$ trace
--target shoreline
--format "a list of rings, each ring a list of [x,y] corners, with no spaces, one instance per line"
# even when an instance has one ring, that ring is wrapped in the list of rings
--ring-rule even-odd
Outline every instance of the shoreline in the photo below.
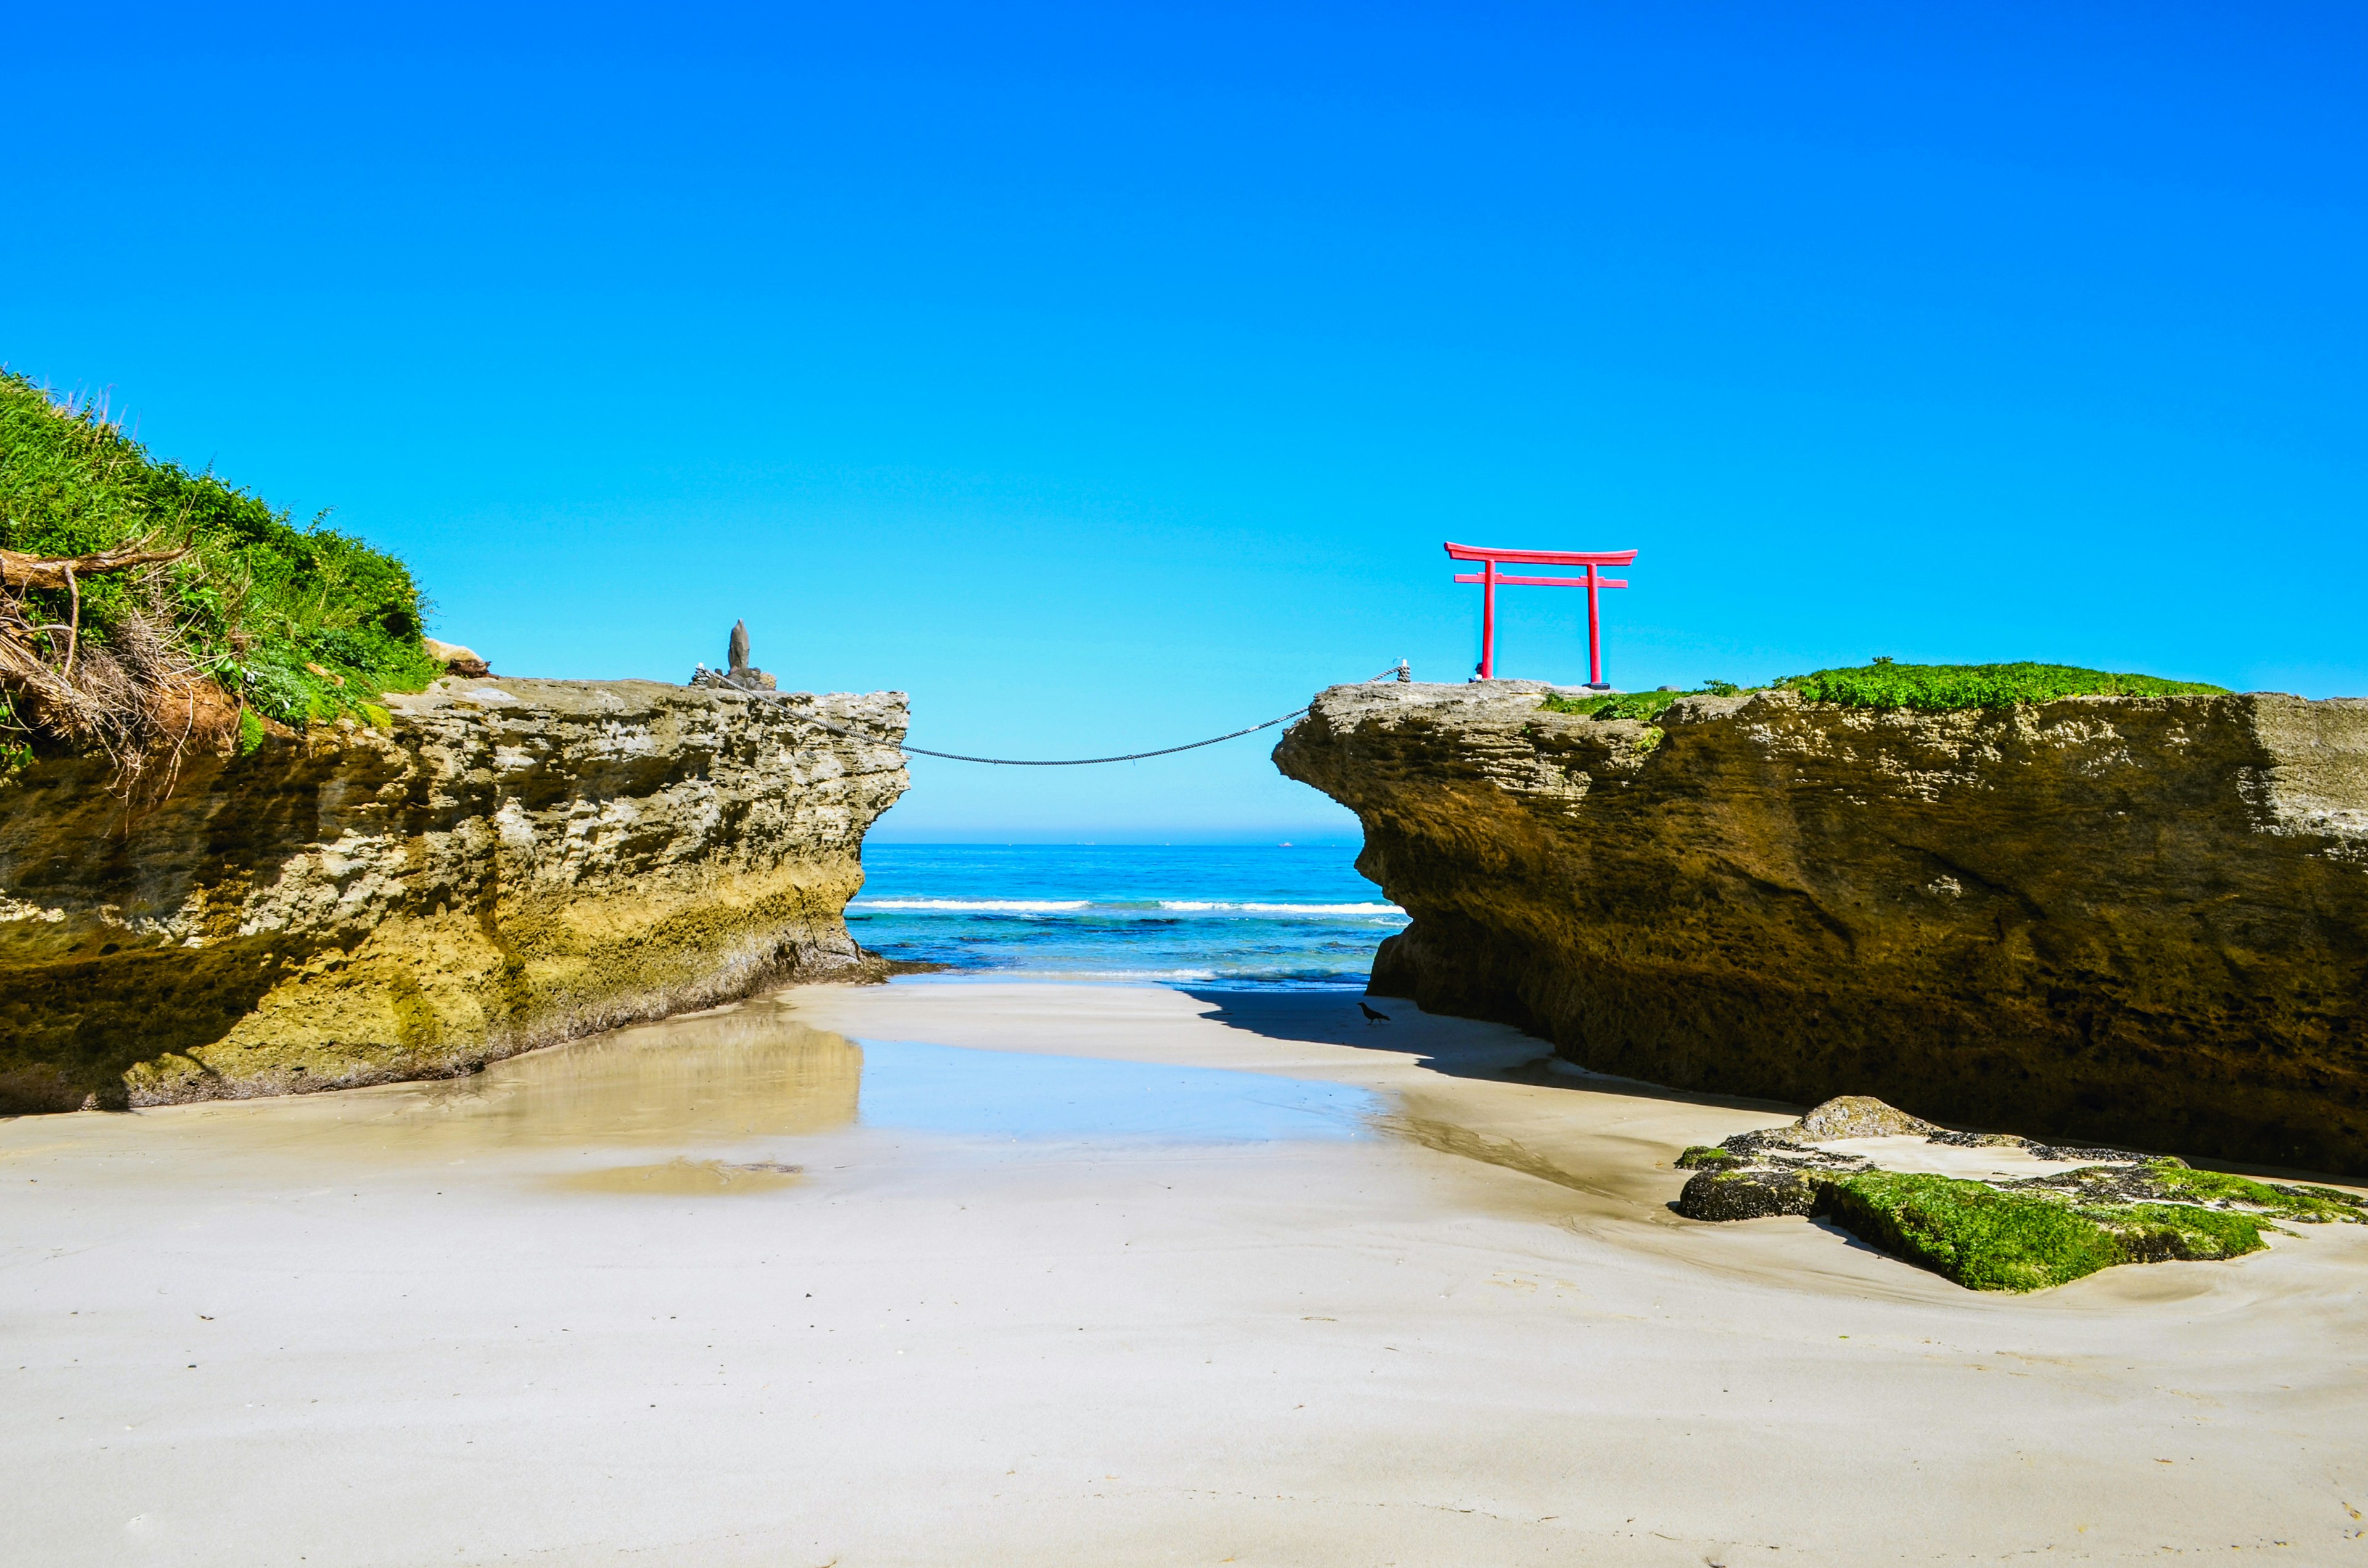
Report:
[[[23,1488],[17,1539],[41,1562],[353,1562],[655,1560],[700,1563],[1588,1562],[1695,1564],[1805,1551],[1812,1561],[1969,1561],[2053,1547],[2107,1562],[2181,1548],[2338,1551],[2368,1489],[2354,1369],[2368,1359],[2359,1227],[2321,1227],[2237,1262],[2119,1267],[2029,1298],[1974,1294],[1800,1220],[1699,1225],[1670,1213],[1676,1149],[1791,1117],[1611,1080],[1505,1076],[1548,1048],[1512,1030],[1380,1003],[1393,1021],[1367,1027],[1351,994],[928,981],[792,990],[516,1058],[467,1080],[0,1122],[0,1195],[15,1381],[0,1443]],[[1372,1136],[1259,1139],[1000,1132],[899,1125],[869,1040],[1010,1054],[974,1064],[1004,1075],[1170,1071],[1228,1085],[1242,1074],[1383,1097]]]

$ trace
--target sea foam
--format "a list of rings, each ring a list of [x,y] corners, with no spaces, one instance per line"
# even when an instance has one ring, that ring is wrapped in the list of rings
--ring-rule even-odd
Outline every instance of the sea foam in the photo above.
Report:
[[[1064,913],[1088,908],[1091,901],[921,899],[856,899],[848,908],[917,911],[926,910],[964,913]]]
[[[1239,988],[1361,989],[1378,942],[1406,925],[1408,915],[1355,871],[1349,846],[932,846],[877,844],[865,847],[866,889],[847,909],[850,935],[892,959],[945,966],[909,983],[950,983],[964,978],[1036,979]]]
[[[1179,900],[1160,900],[1158,908],[1178,912],[1238,913],[1266,915],[1405,915],[1403,908],[1388,903],[1304,903]]]

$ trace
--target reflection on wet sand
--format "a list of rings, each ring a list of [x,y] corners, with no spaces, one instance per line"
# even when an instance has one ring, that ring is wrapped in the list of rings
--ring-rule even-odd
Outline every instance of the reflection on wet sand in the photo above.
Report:
[[[226,1102],[134,1114],[150,1143],[172,1131],[222,1146],[233,1140],[305,1157],[468,1165],[482,1177],[506,1163],[547,1189],[704,1195],[773,1190],[798,1183],[797,1154],[770,1141],[876,1131],[970,1142],[1253,1142],[1364,1138],[1383,1100],[1356,1085],[1204,1067],[958,1047],[894,1040],[859,1040],[802,1020],[781,998],[762,999],[624,1029],[497,1062],[474,1076],[265,1101]],[[638,1153],[606,1168],[584,1169],[583,1161]]]
[[[444,1133],[476,1144],[663,1143],[691,1138],[720,1140],[823,1132],[851,1124],[858,1119],[864,1052],[844,1036],[798,1022],[778,1005],[763,1001],[636,1028],[499,1063],[469,1079],[422,1087],[396,1114],[405,1128]]]
[[[555,1185],[564,1189],[674,1196],[775,1190],[796,1184],[802,1178],[802,1167],[772,1162],[734,1163],[678,1157],[662,1163],[581,1171],[556,1178]]]

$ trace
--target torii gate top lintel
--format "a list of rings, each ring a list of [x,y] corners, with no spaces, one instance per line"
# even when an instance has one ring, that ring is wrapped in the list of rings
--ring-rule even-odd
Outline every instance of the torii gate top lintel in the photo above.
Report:
[[[1450,541],[1443,546],[1452,559],[1462,561],[1492,561],[1528,564],[1580,565],[1628,565],[1635,560],[1639,551],[1592,552],[1527,551],[1463,545]]]
[[[1452,560],[1482,562],[1481,573],[1457,574],[1455,582],[1484,585],[1482,653],[1478,672],[1481,679],[1493,679],[1496,588],[1500,585],[1585,587],[1588,591],[1590,687],[1606,689],[1601,671],[1599,602],[1600,588],[1626,588],[1627,581],[1600,576],[1598,568],[1633,563],[1639,551],[1557,551],[1513,550],[1465,545],[1449,541],[1443,546]],[[1585,567],[1586,576],[1571,578],[1507,575],[1497,570],[1498,562]]]

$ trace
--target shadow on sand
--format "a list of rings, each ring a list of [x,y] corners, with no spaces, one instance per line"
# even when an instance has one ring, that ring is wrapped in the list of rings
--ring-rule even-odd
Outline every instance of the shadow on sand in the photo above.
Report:
[[[1673,1104],[1797,1116],[1807,1108],[1789,1102],[1690,1091],[1587,1070],[1558,1057],[1549,1042],[1506,1025],[1427,1013],[1408,999],[1369,997],[1344,992],[1252,992],[1179,986],[1182,993],[1214,1009],[1211,1020],[1269,1039],[1382,1050],[1413,1055],[1429,1070],[1460,1078],[1622,1096]],[[1360,1005],[1385,1015],[1382,1022],[1366,1017]]]
[[[1557,1057],[1549,1042],[1508,1026],[1425,1013],[1411,1001],[1340,992],[1253,993],[1179,986],[1187,994],[1214,1008],[1213,1021],[1279,1040],[1301,1040],[1410,1052],[1429,1069],[1456,1077],[1628,1096],[1663,1103],[1796,1117],[1809,1108],[1797,1103],[1679,1089],[1636,1079],[1593,1073]],[[2359,1186],[2358,1175],[2183,1154],[2195,1167],[2266,1180]],[[2049,1130],[1964,1123],[1959,1131],[2044,1136]],[[1387,1022],[1369,1021],[1360,1010],[1360,1002],[1386,1016]],[[2139,1153],[2168,1152],[2133,1149]]]
[[[1307,1042],[1388,1052],[1454,1081],[1519,1086],[1529,1093],[1510,1097],[1401,1086],[1399,1110],[1376,1120],[1380,1129],[1442,1153],[1520,1173],[1625,1209],[1675,1216],[1668,1187],[1676,1146],[1659,1146],[1689,1123],[1702,1127],[1694,1108],[1745,1113],[1771,1124],[1798,1115],[1803,1108],[1770,1100],[1711,1095],[1589,1072],[1555,1056],[1549,1043],[1507,1025],[1426,1013],[1410,1000],[1370,998],[1337,992],[1250,992],[1180,987],[1191,998],[1212,1008],[1211,1021],[1281,1042]],[[1609,1109],[1606,1100],[1627,1102],[1628,1111]]]

